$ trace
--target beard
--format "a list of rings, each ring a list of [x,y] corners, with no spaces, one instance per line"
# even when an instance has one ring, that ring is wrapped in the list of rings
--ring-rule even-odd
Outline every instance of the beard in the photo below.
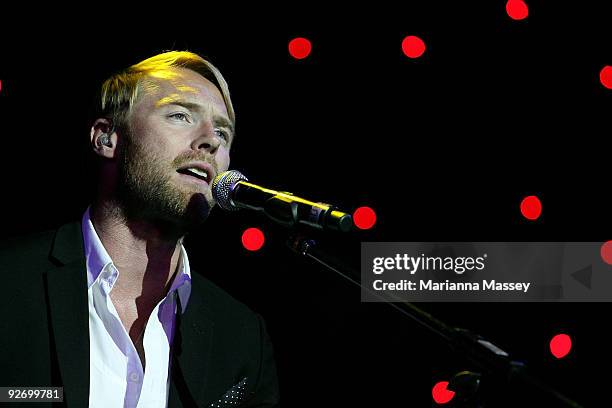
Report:
[[[185,189],[173,182],[173,176],[180,164],[188,159],[179,157],[171,162],[163,159],[132,140],[128,135],[119,158],[117,194],[118,202],[128,220],[143,220],[163,225],[180,232],[188,232],[200,226],[207,218],[214,204],[210,189],[205,192],[196,192]]]

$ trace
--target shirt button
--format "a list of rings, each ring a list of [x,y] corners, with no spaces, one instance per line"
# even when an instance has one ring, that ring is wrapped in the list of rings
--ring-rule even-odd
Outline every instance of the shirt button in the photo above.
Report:
[[[135,382],[138,381],[139,377],[140,376],[136,373],[134,372],[130,374],[130,379]]]

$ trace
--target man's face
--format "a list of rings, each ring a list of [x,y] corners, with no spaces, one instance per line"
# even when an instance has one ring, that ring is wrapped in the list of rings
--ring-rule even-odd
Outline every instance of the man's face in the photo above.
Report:
[[[233,135],[233,131],[222,95],[212,82],[193,71],[181,68],[173,68],[171,78],[151,78],[152,87],[148,87],[139,96],[128,119],[130,131],[123,138],[123,149],[120,153],[119,167],[118,196],[129,216],[148,220],[163,221],[187,230],[192,229],[205,220],[214,203],[210,186],[215,176],[228,169],[230,161],[229,153]]]

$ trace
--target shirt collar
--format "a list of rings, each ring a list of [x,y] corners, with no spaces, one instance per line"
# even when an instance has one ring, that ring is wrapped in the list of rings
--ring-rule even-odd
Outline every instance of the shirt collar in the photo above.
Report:
[[[191,292],[191,278],[190,267],[186,251],[182,243],[180,249],[181,251],[178,262],[178,271],[170,288],[169,293],[171,293],[176,290],[180,299],[182,311],[184,314]]]
[[[82,229],[87,270],[88,289],[98,280],[105,283],[107,291],[111,290],[117,278],[119,273],[108,253],[104,247],[93,225],[90,215],[90,207],[88,207],[82,218]],[[190,267],[186,250],[181,243],[178,265],[178,271],[174,279],[168,294],[176,290],[178,294],[183,313],[185,312],[191,291],[191,278]]]

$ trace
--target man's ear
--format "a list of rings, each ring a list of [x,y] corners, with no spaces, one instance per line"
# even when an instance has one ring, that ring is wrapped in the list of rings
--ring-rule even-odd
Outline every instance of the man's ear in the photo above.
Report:
[[[111,159],[115,157],[117,146],[118,137],[111,120],[106,118],[99,118],[94,121],[90,131],[90,144],[94,152],[99,156]]]

